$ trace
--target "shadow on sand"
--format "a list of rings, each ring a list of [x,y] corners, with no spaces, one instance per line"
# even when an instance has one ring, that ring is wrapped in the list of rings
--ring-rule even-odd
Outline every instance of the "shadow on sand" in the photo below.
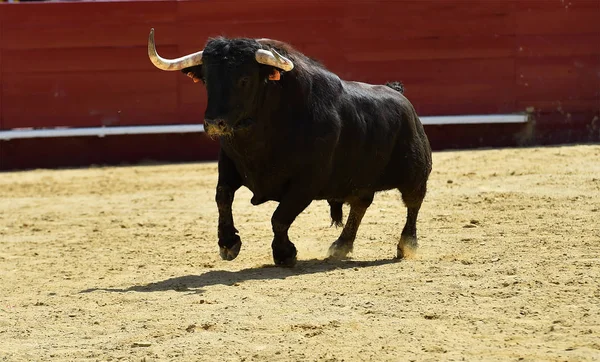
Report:
[[[263,280],[284,279],[291,276],[314,274],[339,269],[361,268],[385,265],[399,262],[399,259],[390,259],[367,261],[354,261],[349,259],[340,261],[311,259],[309,260],[299,260],[294,268],[286,268],[276,267],[272,265],[266,265],[235,271],[212,270],[199,275],[189,275],[171,278],[165,280],[143,285],[135,285],[125,289],[107,288],[90,288],[82,291],[79,293],[88,293],[96,291],[103,291],[124,293],[125,292],[152,292],[173,290],[182,292],[203,293],[202,288],[215,285],[231,285],[250,280]]]

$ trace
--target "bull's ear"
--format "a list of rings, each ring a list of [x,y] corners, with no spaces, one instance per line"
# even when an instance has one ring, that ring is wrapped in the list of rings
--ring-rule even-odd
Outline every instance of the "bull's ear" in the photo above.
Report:
[[[200,82],[202,80],[197,77],[196,76],[193,72],[188,72],[186,75],[192,79],[194,83]]]
[[[274,67],[271,73],[268,78],[269,80],[273,80],[277,81],[281,79],[281,75],[279,70],[275,68]]]
[[[192,79],[194,83],[197,83],[202,81],[201,74],[201,66],[193,66],[195,67],[190,67],[182,69],[181,72],[191,79]]]

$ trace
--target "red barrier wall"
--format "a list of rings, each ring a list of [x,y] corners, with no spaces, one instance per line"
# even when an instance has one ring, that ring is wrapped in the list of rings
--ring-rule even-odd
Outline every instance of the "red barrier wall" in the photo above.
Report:
[[[535,108],[536,124],[528,129],[517,126],[476,127],[460,126],[427,126],[433,148],[515,145],[524,140],[531,143],[600,141],[600,2],[596,0],[449,1],[431,0],[409,1],[358,1],[207,0],[203,1],[137,1],[0,4],[0,128],[67,126],[99,126],[201,123],[206,99],[204,89],[179,72],[162,72],[153,67],[147,58],[147,38],[150,27],[155,27],[158,51],[162,56],[173,57],[201,49],[209,37],[218,35],[274,38],[292,43],[296,48],[318,59],[343,78],[378,83],[398,79],[405,83],[407,96],[421,115],[439,115],[524,112],[527,107]],[[201,135],[109,137],[112,141],[92,140],[88,138],[61,140],[0,141],[0,169],[130,161],[146,156],[165,161],[214,159],[218,146]],[[133,148],[160,144],[164,149],[147,153]],[[71,152],[81,153],[78,159],[68,159]],[[104,151],[109,144],[118,148]]]

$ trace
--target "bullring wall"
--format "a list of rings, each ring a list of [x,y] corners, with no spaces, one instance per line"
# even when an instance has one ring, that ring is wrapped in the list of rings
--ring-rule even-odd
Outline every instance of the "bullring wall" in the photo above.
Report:
[[[181,74],[156,70],[147,58],[147,35],[154,26],[159,54],[173,58],[202,48],[208,37],[219,35],[274,38],[292,43],[298,49],[319,60],[343,78],[376,83],[399,79],[406,85],[406,95],[421,115],[497,114],[533,111],[533,125],[426,126],[434,149],[592,141],[600,141],[600,2],[595,0],[449,1],[431,0],[409,1],[280,1],[208,0],[204,1],[128,1],[0,4],[0,130],[27,127],[81,127],[202,123],[206,97],[204,88]],[[141,160],[180,161],[215,159],[218,145],[201,134],[171,134],[0,141],[0,169],[86,165],[92,163],[137,162]]]

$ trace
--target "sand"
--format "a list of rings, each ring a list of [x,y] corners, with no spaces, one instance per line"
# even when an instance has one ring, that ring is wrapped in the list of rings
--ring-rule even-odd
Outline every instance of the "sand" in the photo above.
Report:
[[[325,261],[326,251],[342,230],[331,227],[326,201],[314,202],[297,220],[289,233],[299,252],[299,263],[293,270],[272,267],[270,217],[277,204],[250,205],[250,192],[244,188],[235,195],[234,215],[243,243],[239,257],[230,263],[219,259],[216,234],[217,216],[214,193],[217,178],[216,163],[114,167],[0,173],[0,361],[96,360],[105,361],[436,361],[449,360],[600,361],[600,144],[556,147],[442,152],[436,152],[428,192],[418,223],[421,248],[415,258],[396,262],[394,255],[406,212],[396,191],[380,193],[364,217],[350,261]]]

